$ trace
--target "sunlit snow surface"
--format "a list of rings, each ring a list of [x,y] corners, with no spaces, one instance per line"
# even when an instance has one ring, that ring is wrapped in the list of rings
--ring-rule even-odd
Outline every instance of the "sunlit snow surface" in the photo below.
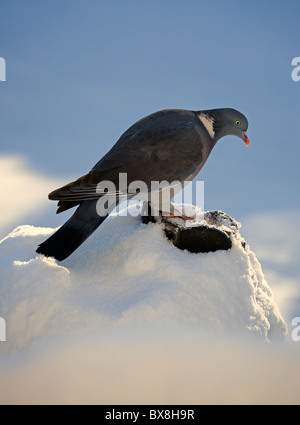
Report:
[[[140,372],[142,362],[145,375],[150,377],[152,368],[160,371],[160,379],[169,380],[172,366],[187,368],[187,377],[192,370],[201,370],[206,361],[206,373],[212,374],[214,366],[209,360],[223,352],[234,358],[238,352],[251,357],[250,342],[255,341],[256,351],[263,349],[260,344],[290,344],[285,323],[255,255],[248,246],[244,249],[240,235],[234,240],[232,249],[213,253],[193,254],[175,248],[165,236],[160,224],[141,224],[141,218],[114,214],[69,258],[60,263],[35,253],[36,246],[51,235],[55,229],[19,226],[1,241],[0,315],[6,320],[7,331],[6,342],[1,342],[0,372],[2,376],[0,387],[0,402],[121,402],[146,402],[145,397],[152,397],[152,402],[180,402],[181,389],[159,392],[154,384],[140,393],[136,391],[137,380],[133,378],[133,387],[124,393],[109,386],[108,392],[103,391],[110,370],[110,382],[118,382],[119,389],[128,373],[121,367],[131,368],[133,375]],[[194,384],[199,389],[186,392],[194,404],[197,393],[204,402],[217,401],[216,395],[204,393],[203,383]],[[82,382],[82,370],[90,377],[89,365],[95,372],[92,379],[95,391],[88,390]],[[224,401],[229,401],[224,388]],[[147,370],[147,361],[154,364]],[[66,383],[61,381],[65,371]],[[199,364],[194,364],[198,353]],[[77,365],[80,358],[83,369]],[[236,388],[233,398],[239,396]],[[247,400],[248,389],[243,396]],[[167,375],[163,376],[162,370],[166,370]]]

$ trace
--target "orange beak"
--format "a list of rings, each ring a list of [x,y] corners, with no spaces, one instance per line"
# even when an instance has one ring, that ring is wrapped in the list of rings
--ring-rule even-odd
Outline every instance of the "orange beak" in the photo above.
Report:
[[[244,131],[243,135],[243,139],[246,145],[249,146],[250,142],[248,137],[246,133]]]

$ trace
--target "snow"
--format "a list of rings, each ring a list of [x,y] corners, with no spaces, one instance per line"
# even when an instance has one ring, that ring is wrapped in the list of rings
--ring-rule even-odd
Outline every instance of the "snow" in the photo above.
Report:
[[[36,246],[55,230],[24,226],[18,227],[1,241],[2,248],[1,263],[3,272],[0,296],[1,313],[7,320],[10,336],[7,346],[23,346],[38,337],[57,333],[77,331],[88,326],[105,326],[109,323],[121,324],[162,322],[167,323],[192,323],[206,328],[227,329],[258,333],[267,339],[274,335],[285,335],[286,327],[254,253],[249,248],[243,249],[241,236],[235,241],[231,250],[202,254],[194,254],[176,249],[165,237],[161,225],[154,224],[142,225],[140,217],[123,216],[124,211],[107,219],[102,226],[86,243],[64,262],[58,263],[53,259],[35,254]],[[223,228],[228,226],[225,218]]]
[[[300,298],[299,294],[300,280],[300,259],[299,255],[300,245],[300,229],[298,225],[300,209],[282,209],[275,211],[267,211],[263,213],[253,214],[250,217],[243,219],[243,234],[257,255],[263,268],[267,281],[272,283],[272,290],[276,299],[280,306],[280,310],[287,322],[291,322],[293,317],[300,315]]]
[[[215,362],[225,368],[232,362],[242,368],[241,358],[253,361],[243,373],[251,380],[250,369],[269,376],[270,380],[264,384],[267,392],[258,391],[262,399],[274,400],[284,396],[272,387],[271,370],[277,360],[284,363],[282,352],[290,344],[286,325],[256,257],[248,245],[242,246],[243,238],[238,233],[231,250],[212,253],[194,254],[175,248],[165,236],[161,224],[142,224],[140,218],[122,212],[111,215],[82,246],[63,262],[37,255],[35,251],[37,245],[51,235],[56,229],[20,225],[0,241],[0,316],[6,320],[6,342],[0,342],[0,402],[49,403],[98,402],[103,403],[172,402],[197,402],[195,397],[207,402],[246,400],[255,386],[254,382],[240,394],[237,385],[239,372],[230,368],[222,374],[235,376],[235,388],[227,395],[228,385],[222,384],[219,395],[212,390],[219,380],[214,374]],[[269,363],[265,360],[270,354],[270,343],[277,346],[279,339],[284,346],[271,355],[274,359]],[[289,367],[299,368],[294,352],[289,354]],[[295,396],[296,381],[285,395],[291,399]],[[279,384],[284,380],[279,370],[273,379]],[[232,230],[232,223],[225,221],[219,225]],[[256,362],[259,352],[267,368]],[[194,207],[197,219],[203,215]],[[227,354],[233,360],[229,361],[219,353]],[[210,393],[205,393],[205,386],[212,389]],[[201,376],[210,381],[201,382]],[[142,383],[144,390],[137,391]]]

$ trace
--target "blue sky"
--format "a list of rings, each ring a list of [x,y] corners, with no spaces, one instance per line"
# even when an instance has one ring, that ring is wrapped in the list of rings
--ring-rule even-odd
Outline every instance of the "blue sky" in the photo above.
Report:
[[[5,58],[7,67],[7,82],[0,82],[0,154],[19,154],[29,159],[32,168],[50,177],[61,178],[67,182],[84,174],[101,158],[127,128],[143,116],[163,108],[182,108],[196,110],[223,107],[233,107],[245,114],[249,122],[248,135],[251,143],[248,149],[239,138],[227,137],[219,141],[198,178],[205,181],[205,208],[223,210],[239,220],[244,216],[253,213],[299,207],[299,168],[300,146],[299,134],[300,100],[300,83],[291,79],[291,60],[300,54],[300,1],[221,1],[209,2],[200,0],[174,1],[167,0],[151,1],[52,0],[47,2],[36,0],[2,0],[0,22],[0,56]]]

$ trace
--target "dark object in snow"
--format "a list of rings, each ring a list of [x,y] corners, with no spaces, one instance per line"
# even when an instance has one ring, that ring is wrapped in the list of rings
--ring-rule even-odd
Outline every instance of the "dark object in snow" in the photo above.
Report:
[[[187,250],[193,253],[199,253],[214,252],[218,250],[229,250],[232,246],[232,239],[238,232],[238,223],[228,215],[220,211],[209,211],[204,213],[203,224],[189,226],[189,221],[178,218],[153,217],[150,213],[150,208],[148,203],[144,203],[143,208],[144,215],[142,217],[143,223],[147,224],[150,222],[158,222],[162,223],[164,232],[169,240],[178,248],[182,250]]]
[[[197,253],[214,252],[218,250],[226,250],[232,248],[232,242],[230,237],[226,233],[215,228],[205,225],[201,225],[193,227],[181,227],[171,221],[165,220],[164,225],[164,230],[166,235],[176,247],[182,250],[187,250],[193,253]]]

